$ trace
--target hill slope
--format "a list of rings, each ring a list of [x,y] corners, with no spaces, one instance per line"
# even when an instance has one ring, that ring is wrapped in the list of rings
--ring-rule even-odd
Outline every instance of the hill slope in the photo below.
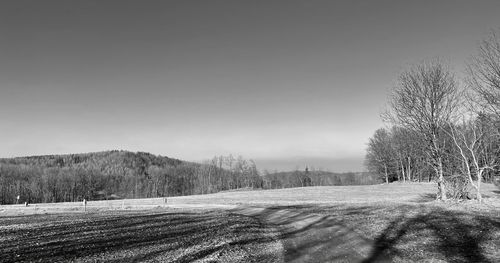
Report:
[[[176,159],[140,152],[135,153],[126,151],[106,151],[101,152],[78,154],[37,156],[10,158],[0,159],[0,203],[4,204],[28,201],[33,202],[46,202],[75,201],[85,199],[103,199],[125,197],[154,197],[170,195],[181,195],[194,193],[193,179],[195,172],[201,165]]]

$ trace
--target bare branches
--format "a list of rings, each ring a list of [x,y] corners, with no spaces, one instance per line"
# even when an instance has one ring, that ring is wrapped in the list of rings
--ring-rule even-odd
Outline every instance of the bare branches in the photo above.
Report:
[[[448,123],[456,118],[460,101],[460,95],[458,86],[453,75],[448,68],[443,65],[438,59],[417,65],[402,73],[399,78],[399,85],[394,89],[389,102],[390,109],[386,114],[382,116],[384,120],[417,132],[427,140],[427,147],[433,166],[438,178],[438,199],[446,199],[446,195],[443,183],[443,157],[442,148],[444,147],[439,140],[439,136],[441,129],[445,128]]]
[[[462,172],[467,178],[469,182],[476,190],[478,201],[481,201],[480,189],[483,172],[490,169],[493,170],[497,166],[498,160],[497,155],[493,152],[492,152],[494,145],[499,145],[494,141],[498,140],[498,137],[494,127],[493,120],[486,116],[480,114],[477,118],[465,121],[458,125],[449,124],[449,134],[459,152],[464,168]],[[473,176],[478,180],[474,184]]]
[[[416,65],[401,73],[398,79],[398,83],[389,96],[388,110],[381,115],[382,119],[393,126],[391,140],[402,175],[409,174],[410,155],[411,151],[405,151],[409,146],[399,132],[398,128],[416,133],[424,142],[419,145],[423,146],[419,157],[413,159],[421,161],[426,159],[436,175],[438,186],[438,199],[445,199],[446,195],[443,182],[444,174],[457,178],[457,173],[462,174],[478,192],[478,200],[480,197],[479,190],[482,178],[491,180],[500,166],[500,32],[493,32],[480,43],[476,56],[471,59],[467,66],[468,76],[466,80],[466,89],[461,89],[450,70],[438,59]],[[404,165],[403,160],[408,157],[408,169],[403,169]]]
[[[439,129],[456,116],[456,110],[460,102],[459,91],[454,77],[446,67],[438,60],[417,65],[402,73],[399,78],[399,85],[394,89],[389,102],[390,109],[386,114],[382,116],[384,120],[394,124],[412,129],[418,131],[427,137],[431,137],[439,133]]]
[[[489,36],[482,41],[479,47],[477,55],[473,57],[467,66],[468,75],[467,82],[468,86],[477,93],[478,102],[486,111],[500,115],[500,39],[496,32],[492,31]]]
[[[393,158],[394,152],[391,146],[391,139],[389,134],[387,130],[383,129],[377,129],[373,137],[369,140],[366,159],[368,167],[372,170],[374,170],[379,173],[383,173],[385,178],[386,183],[389,183],[388,167],[391,163]]]

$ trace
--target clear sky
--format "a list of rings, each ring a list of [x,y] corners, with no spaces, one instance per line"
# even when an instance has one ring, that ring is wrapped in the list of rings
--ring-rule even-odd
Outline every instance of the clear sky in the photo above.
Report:
[[[0,157],[87,152],[116,149],[148,152],[186,160],[197,161],[231,153],[255,159],[260,169],[292,169],[306,165],[337,171],[361,171],[367,140],[382,125],[379,116],[399,72],[411,63],[438,56],[448,61],[460,76],[467,58],[474,54],[478,43],[489,31],[500,27],[500,1],[404,1],[400,0],[388,1],[268,1],[202,1],[133,1],[7,0],[0,3]]]

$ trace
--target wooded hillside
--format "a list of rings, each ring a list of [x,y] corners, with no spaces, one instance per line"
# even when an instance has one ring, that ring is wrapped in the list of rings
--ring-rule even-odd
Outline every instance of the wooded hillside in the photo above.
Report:
[[[6,204],[20,202],[51,202],[78,201],[83,199],[144,198],[208,193],[260,184],[247,180],[243,184],[243,178],[251,178],[258,179],[256,167],[249,166],[245,160],[241,158],[234,162],[239,164],[238,169],[226,170],[209,163],[199,164],[142,152],[112,151],[82,154],[35,156],[4,159],[0,159],[0,204]]]

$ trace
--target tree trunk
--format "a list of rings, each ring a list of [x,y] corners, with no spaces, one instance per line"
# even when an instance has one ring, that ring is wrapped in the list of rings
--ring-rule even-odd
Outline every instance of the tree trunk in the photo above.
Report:
[[[212,167],[209,167],[208,176],[207,191],[207,193],[211,193],[211,171]]]
[[[477,195],[476,195],[478,202],[482,203],[482,198],[480,190],[481,183],[483,171],[485,170],[481,169],[478,171],[477,186]]]
[[[438,186],[438,199],[444,201],[447,199],[445,186],[444,183],[443,169],[442,160],[441,158],[438,158],[438,178],[437,182]]]
[[[403,159],[401,159],[400,162],[401,166],[401,170],[402,174],[403,182],[406,182],[406,178],[404,168]]]
[[[409,157],[406,159],[408,160],[407,173],[408,179],[411,183],[412,180],[411,175],[411,158]]]
[[[384,164],[385,174],[386,184],[390,183],[388,181],[388,179],[387,166],[388,165]]]

